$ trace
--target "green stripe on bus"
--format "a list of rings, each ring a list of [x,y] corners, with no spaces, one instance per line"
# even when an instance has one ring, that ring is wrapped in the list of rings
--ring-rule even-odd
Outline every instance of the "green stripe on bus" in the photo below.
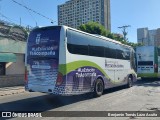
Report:
[[[105,76],[106,78],[110,78],[109,77],[102,68],[95,63],[88,61],[74,61],[76,62],[72,62],[67,64],[60,64],[59,71],[60,72],[64,75],[68,74],[68,73],[77,69],[81,67],[89,66],[92,67],[96,68],[102,72]]]
[[[123,81],[117,81],[110,79],[110,78],[106,73],[100,66],[93,62],[83,60],[81,61],[77,61],[66,64],[60,64],[59,68],[59,72],[63,74],[63,75],[67,75],[69,73],[81,67],[83,67],[87,66],[96,68],[104,74],[106,78],[112,80],[110,82],[114,83],[115,84],[121,83]],[[132,74],[131,72],[130,74]]]
[[[152,78],[160,77],[160,74],[156,73],[140,73],[136,76],[141,77],[146,77],[151,78],[154,77]]]

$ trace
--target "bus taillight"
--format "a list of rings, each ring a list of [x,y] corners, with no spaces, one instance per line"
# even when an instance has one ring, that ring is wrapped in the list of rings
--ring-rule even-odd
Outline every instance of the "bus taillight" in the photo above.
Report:
[[[156,64],[154,64],[155,71],[157,74],[158,70],[158,65]]]
[[[154,64],[154,67],[157,68],[157,64]]]
[[[26,67],[25,69],[25,83],[29,82],[28,81],[28,72]]]
[[[56,85],[61,85],[63,81],[63,76],[59,71],[57,78]]]

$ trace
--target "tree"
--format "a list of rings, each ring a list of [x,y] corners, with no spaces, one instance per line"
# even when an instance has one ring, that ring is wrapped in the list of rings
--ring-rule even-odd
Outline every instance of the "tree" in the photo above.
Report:
[[[100,24],[99,23],[90,21],[91,22],[89,22],[85,24],[80,25],[78,28],[80,30],[88,33],[102,35],[103,36],[107,36],[110,32],[105,29],[104,26],[103,26]]]
[[[101,35],[115,40],[127,45],[134,47],[134,48],[138,46],[142,46],[142,44],[129,42],[130,41],[126,40],[128,41],[124,40],[124,37],[117,36],[114,34],[105,29],[104,26],[103,26],[100,24],[99,23],[90,21],[91,22],[89,22],[85,24],[80,25],[78,28],[80,30],[88,33]]]

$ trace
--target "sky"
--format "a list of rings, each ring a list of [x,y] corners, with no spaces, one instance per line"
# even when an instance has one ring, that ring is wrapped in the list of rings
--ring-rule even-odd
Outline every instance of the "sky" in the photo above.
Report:
[[[121,29],[117,28],[125,25],[129,25],[132,27],[127,28],[128,33],[127,37],[130,42],[132,42],[136,43],[137,41],[137,28],[149,27],[149,30],[154,29],[160,28],[160,13],[159,15],[160,9],[160,0],[110,0],[111,2],[111,32],[116,33],[122,33]],[[64,3],[68,0],[0,0],[0,19],[3,20],[17,24],[21,24],[22,26],[26,26],[28,25],[34,27],[37,25],[40,26],[47,26],[56,25],[58,24],[57,19],[57,5],[59,5]],[[16,1],[21,4],[26,6],[31,9],[43,15],[48,18],[45,18],[29,10],[28,10],[12,1]],[[51,21],[52,20],[48,20],[51,19],[54,21],[52,25]]]

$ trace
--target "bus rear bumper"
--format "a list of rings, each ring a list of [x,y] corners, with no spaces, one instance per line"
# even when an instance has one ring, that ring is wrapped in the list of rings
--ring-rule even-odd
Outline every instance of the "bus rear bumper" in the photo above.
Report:
[[[50,86],[36,85],[30,85],[32,84],[28,85],[29,86],[25,88],[28,88],[24,90],[31,92],[35,92],[46,93],[55,95],[66,96],[77,95],[84,94],[92,91],[90,90],[80,90],[76,89],[78,90],[73,90],[72,87],[68,86],[69,87],[63,86]]]

